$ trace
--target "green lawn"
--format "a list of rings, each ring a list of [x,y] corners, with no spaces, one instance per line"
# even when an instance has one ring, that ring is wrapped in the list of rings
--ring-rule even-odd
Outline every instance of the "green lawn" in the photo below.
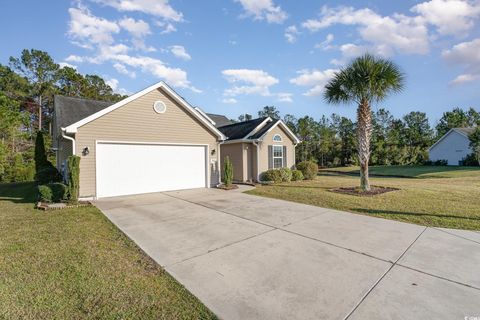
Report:
[[[0,184],[0,319],[82,319],[86,318],[109,319],[212,319],[216,317],[181,285],[165,272],[103,216],[100,211],[93,207],[70,209],[46,212],[33,209],[34,187],[32,183]]]
[[[409,177],[414,178],[454,178],[467,177],[473,174],[478,174],[480,167],[446,166],[371,166],[369,169],[371,175],[384,176]],[[330,172],[334,171],[356,175],[359,173],[359,167],[343,167],[326,169],[320,170],[324,172]]]
[[[433,172],[433,167],[427,167],[429,170],[418,167],[394,167],[383,169],[377,168],[376,172],[394,172],[398,175],[411,175],[422,178],[411,178],[373,177],[370,182],[375,185],[400,188],[400,190],[370,197],[362,197],[331,192],[330,189],[340,187],[356,186],[360,183],[358,176],[326,172],[321,172],[315,180],[296,182],[267,186],[260,186],[246,193],[281,199],[379,217],[430,226],[466,229],[480,230],[480,169],[457,169],[446,167],[439,167],[440,172]],[[441,171],[446,169],[450,171]]]

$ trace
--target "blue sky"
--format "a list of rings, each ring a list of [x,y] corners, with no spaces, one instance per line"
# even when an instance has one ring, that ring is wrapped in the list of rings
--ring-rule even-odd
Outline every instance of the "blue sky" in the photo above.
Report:
[[[417,110],[426,112],[434,125],[443,112],[456,106],[480,108],[480,0],[382,1],[333,1],[219,0],[200,1],[172,0],[137,0],[25,1],[1,1],[0,10],[5,14],[1,22],[0,63],[7,64],[9,56],[18,56],[23,48],[34,48],[47,51],[60,63],[74,66],[82,73],[94,73],[103,76],[118,92],[133,93],[161,80],[165,80],[190,102],[208,112],[225,114],[233,119],[243,113],[254,113],[265,105],[275,105],[283,114],[308,115],[316,118],[333,113],[354,117],[356,106],[330,106],[324,102],[321,95],[324,85],[334,72],[355,56],[368,52],[393,59],[407,75],[406,90],[373,107],[385,107],[398,117],[410,111]]]

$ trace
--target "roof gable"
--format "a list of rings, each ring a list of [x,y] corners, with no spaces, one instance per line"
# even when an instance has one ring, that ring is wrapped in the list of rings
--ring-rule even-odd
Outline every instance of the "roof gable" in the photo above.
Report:
[[[437,141],[431,146],[428,149],[428,151],[432,150],[432,149],[444,140],[445,138],[454,133],[456,133],[468,139],[469,134],[465,133],[469,131],[461,130],[458,129],[472,129],[471,133],[473,133],[474,129],[475,128],[452,128]]]
[[[218,128],[222,133],[228,137],[228,140],[233,140],[246,138],[253,131],[263,122],[268,118],[266,117],[262,117],[264,118],[259,118],[247,121],[245,121],[224,126]]]
[[[207,127],[207,129],[211,131],[222,140],[226,140],[226,136],[221,132],[209,121],[195,110],[193,106],[192,106],[165,83],[166,82],[161,81],[120,101],[86,117],[64,128],[67,133],[77,133],[78,128],[100,117],[126,105],[152,91],[161,88],[167,95],[178,103],[182,107]]]

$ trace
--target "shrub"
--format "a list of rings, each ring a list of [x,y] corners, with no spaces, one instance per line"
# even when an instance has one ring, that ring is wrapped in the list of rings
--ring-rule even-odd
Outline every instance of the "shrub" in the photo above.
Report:
[[[301,171],[305,179],[309,180],[313,180],[317,175],[318,171],[318,166],[315,162],[311,161],[304,161],[297,164],[297,169]]]
[[[461,165],[464,166],[479,166],[479,161],[478,161],[475,153],[472,153],[468,155],[461,160]]]
[[[264,172],[263,171],[262,178],[261,176],[262,181],[271,181],[275,183],[278,183],[282,181],[282,178],[279,170],[277,169],[270,169]]]
[[[60,202],[68,199],[68,188],[65,184],[61,183],[49,183],[51,184],[39,185],[38,188],[38,197],[40,201],[49,202]]]
[[[261,177],[262,181],[270,181],[275,183],[286,182],[290,182],[292,179],[292,172],[293,171],[288,168],[282,168],[278,169],[270,169],[264,172]]]
[[[44,184],[63,181],[62,180],[62,176],[58,171],[50,162],[49,165],[45,166],[38,171],[37,172],[35,177],[36,181],[40,184]]]
[[[67,165],[68,173],[67,171],[68,179],[68,189],[69,199],[74,202],[78,202],[79,192],[79,180],[80,166],[79,168],[80,161],[80,157],[75,155],[67,157]]]
[[[53,196],[53,194],[51,188],[47,185],[39,185],[38,188],[38,198],[40,201],[47,202],[52,202]]]
[[[226,156],[224,160],[223,171],[223,181],[226,187],[227,186],[228,187],[232,185],[233,181],[233,166],[229,156]]]
[[[50,163],[47,159],[43,134],[41,131],[38,131],[36,136],[34,153],[35,167],[37,173],[42,169],[50,164]]]
[[[292,181],[299,181],[304,180],[304,177],[302,171],[298,170],[292,170]]]
[[[278,169],[279,174],[282,182],[290,182],[292,179],[292,171],[288,168],[282,168]]]

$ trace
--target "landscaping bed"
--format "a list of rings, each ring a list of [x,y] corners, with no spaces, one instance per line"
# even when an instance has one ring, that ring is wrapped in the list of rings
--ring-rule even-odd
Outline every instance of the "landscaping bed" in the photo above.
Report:
[[[340,193],[358,196],[373,196],[385,193],[395,191],[400,189],[396,188],[390,187],[375,186],[371,186],[371,189],[368,191],[364,191],[359,187],[342,187],[330,189],[330,191]]]

